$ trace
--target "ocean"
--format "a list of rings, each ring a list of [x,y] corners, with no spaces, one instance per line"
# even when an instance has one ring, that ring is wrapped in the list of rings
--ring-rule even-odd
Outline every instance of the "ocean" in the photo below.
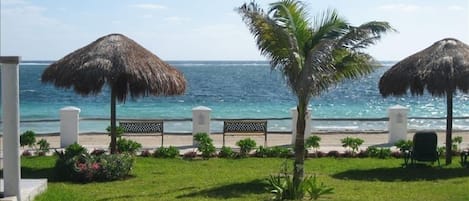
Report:
[[[263,61],[169,61],[169,63],[183,72],[188,84],[185,95],[169,97],[144,97],[117,104],[117,115],[118,119],[166,119],[165,132],[186,133],[191,132],[192,107],[205,106],[212,109],[212,132],[221,132],[221,119],[269,119],[269,131],[291,131],[291,110],[296,104],[296,98],[290,91],[280,72],[272,70],[267,62]],[[382,66],[372,73],[357,80],[345,80],[311,100],[313,130],[322,131],[387,131],[387,111],[390,106],[401,105],[409,108],[409,129],[445,129],[446,103],[445,98],[433,97],[428,94],[421,96],[409,96],[383,98],[379,93],[378,82],[382,74],[396,62],[382,62]],[[43,70],[52,62],[25,61],[20,64],[20,100],[21,132],[32,130],[38,133],[53,133],[59,131],[59,110],[64,107],[73,106],[80,108],[80,132],[104,132],[109,123],[110,103],[110,91],[106,86],[98,96],[82,96],[75,94],[72,89],[59,89],[49,84],[41,84],[40,79]],[[454,117],[469,117],[468,95],[458,93],[454,98]],[[454,120],[454,130],[469,130],[469,118],[463,118]]]

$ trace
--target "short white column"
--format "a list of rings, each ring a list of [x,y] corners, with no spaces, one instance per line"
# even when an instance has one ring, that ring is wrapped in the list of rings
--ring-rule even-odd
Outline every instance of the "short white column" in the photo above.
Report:
[[[210,115],[212,110],[210,108],[202,106],[199,106],[192,109],[193,114],[192,118],[193,128],[193,133],[192,131],[193,136],[197,134],[198,133],[206,133],[210,136],[210,125],[211,119]],[[193,145],[195,146],[196,144],[194,138],[193,139]]]
[[[4,197],[16,196],[18,200],[21,200],[21,196],[20,181],[21,177],[20,166],[20,154],[19,149],[20,145],[19,140],[19,117],[20,119],[19,110],[20,105],[19,98],[19,65],[20,57],[15,56],[11,57],[0,57],[1,71],[2,108],[3,142],[4,165],[3,169],[4,185]]]
[[[389,120],[388,125],[389,134],[388,143],[394,143],[402,139],[405,140],[407,139],[407,131],[408,115],[407,117],[408,112],[408,108],[398,105],[394,106],[393,106],[388,109]]]
[[[63,148],[74,143],[79,143],[78,139],[79,129],[79,117],[80,109],[76,107],[70,106],[69,107],[65,107],[60,110],[60,131],[61,147]]]
[[[297,126],[298,114],[296,106],[291,109],[292,119],[292,137],[291,142],[293,146],[295,143],[297,130]],[[305,119],[305,136],[304,134],[305,140],[311,135],[311,119],[312,109],[308,107]]]

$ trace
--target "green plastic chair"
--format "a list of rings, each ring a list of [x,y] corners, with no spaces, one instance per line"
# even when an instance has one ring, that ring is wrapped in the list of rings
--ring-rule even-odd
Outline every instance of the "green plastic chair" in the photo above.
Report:
[[[439,155],[437,148],[437,134],[434,132],[425,132],[417,132],[413,137],[413,145],[411,149],[404,155],[405,164],[407,167],[409,159],[412,166],[417,161],[426,162],[430,162],[434,163],[436,161],[438,162],[438,166],[440,166]]]

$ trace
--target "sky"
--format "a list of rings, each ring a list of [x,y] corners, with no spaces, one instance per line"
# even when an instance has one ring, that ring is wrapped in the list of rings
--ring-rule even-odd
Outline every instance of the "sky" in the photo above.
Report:
[[[71,52],[88,44],[100,37],[113,33],[121,33],[131,38],[164,60],[267,60],[258,51],[253,37],[235,9],[250,0],[65,0],[0,0],[0,56],[21,56],[22,60],[57,60]],[[364,50],[375,58],[381,60],[394,61],[402,59],[429,46],[439,40],[449,37],[456,38],[469,45],[469,0],[305,0],[311,19],[327,9],[334,9],[351,24],[355,26],[371,21],[387,21],[398,31],[386,34],[376,45]],[[258,0],[257,2],[266,10],[273,0]]]

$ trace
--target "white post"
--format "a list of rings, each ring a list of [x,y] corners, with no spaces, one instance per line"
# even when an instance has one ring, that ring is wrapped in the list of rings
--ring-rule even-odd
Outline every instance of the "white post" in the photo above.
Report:
[[[193,136],[197,134],[198,133],[206,133],[210,136],[210,120],[211,122],[210,114],[212,110],[210,108],[202,106],[199,106],[192,109],[193,113],[192,121],[193,125]],[[193,139],[193,145],[195,146],[196,144],[194,138]]]
[[[20,145],[19,140],[19,122],[20,117],[19,112],[19,65],[20,57],[14,56],[9,57],[0,57],[1,69],[2,111],[3,139],[4,169],[3,167],[4,187],[4,197],[12,197],[16,196],[18,200],[21,200],[20,179],[21,179],[20,164],[20,154],[19,149]]]
[[[71,107],[65,107],[60,110],[60,131],[61,147],[63,148],[74,143],[79,143],[78,139],[79,129],[79,116],[80,110],[79,108],[70,106]]]
[[[407,123],[408,118],[407,116],[408,112],[408,108],[398,105],[394,106],[393,106],[388,109],[389,120],[388,125],[389,134],[388,143],[394,143],[402,139],[405,140],[407,139]]]
[[[291,109],[292,117],[292,135],[291,144],[294,145],[295,143],[297,126],[298,114],[296,106]],[[312,109],[308,107],[305,119],[305,141],[311,134],[311,119]]]

